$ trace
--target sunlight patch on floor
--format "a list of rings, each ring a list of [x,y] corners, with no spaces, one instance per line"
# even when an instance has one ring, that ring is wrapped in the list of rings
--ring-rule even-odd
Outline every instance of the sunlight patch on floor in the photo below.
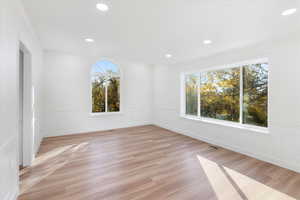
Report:
[[[197,157],[202,167],[205,172],[208,179],[216,195],[219,200],[229,200],[227,199],[234,200],[244,200],[241,196],[232,185],[226,176],[219,167],[216,163],[204,158],[197,155]]]
[[[81,144],[73,145],[69,145],[57,148],[54,149],[46,153],[39,156],[34,162],[23,174],[25,177],[27,172],[28,173],[32,173],[29,171],[33,171],[37,175],[26,178],[26,177],[21,180],[21,183],[20,194],[24,194],[25,193],[31,189],[37,184],[44,180],[48,177],[50,176],[58,170],[62,168],[72,159],[72,155],[76,155],[77,152],[85,148],[88,144],[89,143],[79,143]],[[42,164],[47,161],[49,162],[50,159],[50,163],[52,163],[44,167]],[[68,155],[67,159],[64,159],[64,157],[59,158],[62,155]]]
[[[291,197],[290,196],[270,187],[255,180],[238,172],[228,168],[225,168],[228,173],[236,183],[236,184],[240,186],[245,194],[248,198],[249,199],[253,199],[272,200],[296,200],[295,198]]]
[[[202,167],[205,172],[208,179],[216,195],[219,200],[229,200],[227,199],[233,200],[237,199],[238,200],[296,200],[296,199],[285,194],[261,183],[232,169],[225,167],[207,159],[197,155],[197,157]]]
[[[72,152],[78,151],[83,149],[86,148],[89,143],[85,142],[84,142],[82,143],[81,143],[77,145],[73,148],[72,147]]]
[[[66,151],[72,148],[74,146],[72,145],[68,145],[66,146],[61,147],[57,148],[56,148],[48,152],[38,156],[34,161],[32,165],[32,167],[42,164],[46,161],[57,156]]]
[[[56,171],[62,167],[68,162],[66,160],[65,162],[53,165],[48,169],[43,171],[44,172],[35,178],[30,178],[23,180],[22,181],[20,190],[20,194],[24,194],[25,193],[30,189],[34,187],[34,186],[42,181],[46,178],[48,177]]]

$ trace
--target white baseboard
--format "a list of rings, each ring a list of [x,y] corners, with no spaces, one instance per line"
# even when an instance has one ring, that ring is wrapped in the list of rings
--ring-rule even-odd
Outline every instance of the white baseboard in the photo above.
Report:
[[[252,157],[262,161],[270,163],[284,168],[300,173],[300,164],[293,163],[286,161],[278,159],[265,155],[255,153],[243,150],[241,147],[229,145],[224,143],[220,141],[210,140],[212,139],[201,137],[203,136],[192,134],[187,133],[184,131],[175,129],[159,124],[155,124],[155,125],[172,131],[201,141],[203,141],[213,145],[219,146],[232,151],[246,155],[250,157]]]
[[[138,126],[142,126],[154,124],[151,122],[143,122],[141,123],[136,123],[128,125],[123,126],[119,126],[102,129],[70,129],[58,130],[43,132],[44,133],[44,137],[49,137],[62,136],[69,135],[80,134],[93,132],[104,131],[115,129],[128,128]]]

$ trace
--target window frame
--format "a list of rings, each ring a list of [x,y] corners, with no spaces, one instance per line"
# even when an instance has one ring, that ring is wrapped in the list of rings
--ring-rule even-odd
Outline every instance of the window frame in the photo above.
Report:
[[[122,102],[122,98],[123,94],[122,93],[123,89],[122,85],[123,79],[123,72],[121,65],[117,64],[116,63],[114,60],[107,58],[101,58],[103,59],[98,59],[94,62],[93,62],[89,65],[92,66],[97,62],[106,61],[108,61],[114,64],[118,67],[119,71],[120,86],[119,85],[120,94],[119,99],[120,103],[120,107],[119,111],[107,112],[108,108],[107,101],[108,101],[107,96],[107,86],[105,86],[105,112],[93,112],[93,106],[92,89],[93,89],[92,86],[91,71],[92,67],[89,68],[89,103],[90,101],[89,108],[89,117],[92,118],[96,118],[100,116],[113,115],[115,115],[122,114],[123,106]]]
[[[196,71],[182,72],[181,75],[181,103],[180,116],[186,119],[194,120],[206,123],[210,123],[218,125],[243,129],[263,133],[269,133],[270,120],[269,113],[269,90],[270,92],[269,86],[270,82],[269,71],[270,63],[268,58],[259,58],[261,59],[256,59],[239,62],[231,64],[208,68],[202,69]],[[240,111],[239,122],[235,122],[217,119],[204,117],[201,116],[201,103],[200,80],[200,74],[206,72],[222,70],[231,68],[240,68],[240,97],[239,101]],[[243,71],[243,67],[247,65],[259,64],[260,63],[268,63],[268,106],[267,112],[268,120],[268,127],[264,127],[253,125],[243,123],[243,97],[244,99],[243,82],[244,76]],[[185,77],[192,74],[197,74],[198,80],[198,91],[197,89],[198,97],[198,112],[197,116],[191,115],[186,114],[186,105],[185,82]]]

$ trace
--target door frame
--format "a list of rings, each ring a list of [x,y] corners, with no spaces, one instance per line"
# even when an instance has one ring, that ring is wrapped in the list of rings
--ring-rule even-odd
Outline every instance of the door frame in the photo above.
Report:
[[[33,148],[34,140],[34,110],[33,99],[32,76],[32,56],[30,52],[26,46],[20,40],[18,51],[18,89],[18,99],[20,99],[20,78],[21,72],[20,74],[19,52],[20,50],[24,53],[23,68],[23,111],[22,142],[22,154],[23,161],[18,163],[22,163],[23,167],[30,166],[34,158],[34,146]],[[20,106],[18,106],[18,118],[20,115]],[[18,122],[18,130],[22,129],[21,128]],[[19,133],[18,135],[18,141],[21,140]],[[20,148],[19,143],[18,144],[18,148]],[[20,133],[20,131],[17,132]]]

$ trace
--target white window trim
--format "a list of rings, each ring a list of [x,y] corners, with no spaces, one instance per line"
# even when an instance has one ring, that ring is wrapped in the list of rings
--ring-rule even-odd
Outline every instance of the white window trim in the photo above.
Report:
[[[261,63],[269,63],[269,58],[262,58],[260,59],[250,60],[242,62],[226,65],[221,66],[213,67],[206,69],[181,73],[181,102],[180,117],[187,119],[192,120],[219,125],[236,128],[262,133],[269,134],[269,127],[264,127],[246,124],[243,123],[243,79],[242,66]],[[204,72],[214,71],[219,70],[233,68],[237,67],[241,68],[240,69],[240,117],[239,122],[232,122],[224,120],[218,120],[218,119],[202,117],[201,115],[201,111],[200,88],[200,84],[198,84],[198,116],[190,115],[186,115],[186,102],[185,83],[186,85],[185,78],[187,75],[196,74],[200,74]],[[269,101],[268,97],[268,126],[269,126]],[[269,87],[269,74],[268,76],[268,89]],[[268,90],[268,96],[269,98],[269,88]],[[200,82],[200,77],[199,80]]]
[[[184,114],[179,116],[185,119],[197,121],[205,123],[207,123],[224,126],[229,127],[237,128],[252,131],[267,134],[269,134],[269,128],[262,127],[251,125],[246,124],[242,124],[238,122],[232,122],[224,120],[220,120],[211,118],[200,117],[191,115],[186,115]]]
[[[102,112],[96,113],[89,113],[89,118],[96,118],[106,116],[123,115],[121,114],[124,114],[120,111],[116,112],[104,112],[100,113]]]
[[[92,103],[93,105],[92,96],[92,84],[91,75],[89,72],[89,89],[90,87],[89,94],[89,102],[91,102],[89,108],[89,118],[96,118],[104,116],[117,115],[122,115],[123,113],[123,105],[122,101],[123,91],[122,87],[123,88],[122,84],[123,80],[123,72],[122,67],[111,59],[107,58],[103,58],[99,60],[106,60],[111,62],[115,64],[119,69],[119,76],[118,76],[120,79],[120,98],[119,96],[120,104],[120,109],[119,111],[111,112],[107,112],[107,91],[105,91],[105,112],[92,112]],[[105,86],[105,90],[107,90],[107,86]],[[97,61],[99,61],[98,59]]]

